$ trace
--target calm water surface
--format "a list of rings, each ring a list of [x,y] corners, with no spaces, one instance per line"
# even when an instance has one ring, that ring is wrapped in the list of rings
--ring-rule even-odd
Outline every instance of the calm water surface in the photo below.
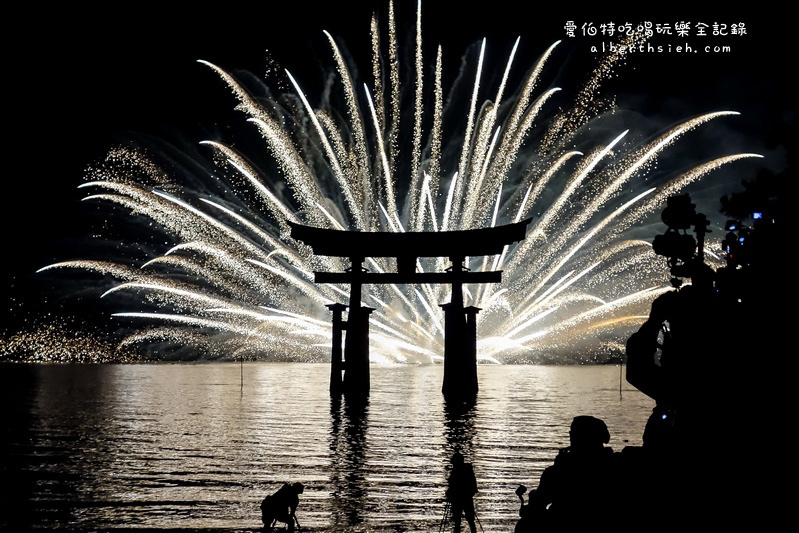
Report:
[[[542,471],[568,441],[568,425],[575,414],[591,414],[607,421],[613,449],[640,444],[643,427],[654,403],[626,384],[620,393],[618,366],[480,366],[480,393],[473,407],[445,405],[441,394],[442,366],[373,366],[369,402],[361,406],[331,401],[328,392],[329,367],[321,364],[275,363],[205,364],[1,366],[7,421],[4,436],[4,487],[11,512],[8,525],[46,528],[107,529],[127,527],[256,530],[261,526],[259,502],[285,481],[300,481],[306,486],[297,515],[305,531],[438,531],[443,512],[448,459],[458,449],[473,463],[480,489],[474,502],[484,531],[512,531],[519,505],[514,491],[520,482],[534,488]]]

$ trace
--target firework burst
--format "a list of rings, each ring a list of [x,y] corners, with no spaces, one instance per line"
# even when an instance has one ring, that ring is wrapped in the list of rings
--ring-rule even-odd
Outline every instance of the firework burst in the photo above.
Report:
[[[330,347],[329,302],[347,302],[347,286],[313,284],[313,270],[341,271],[349,265],[336,258],[314,257],[306,247],[288,237],[288,221],[325,228],[391,232],[475,229],[533,218],[527,238],[498,256],[468,260],[470,270],[504,270],[502,284],[465,287],[467,303],[484,309],[479,316],[479,359],[492,362],[597,361],[622,352],[625,337],[642,321],[653,298],[669,288],[667,270],[655,258],[647,241],[632,237],[632,230],[665,203],[665,199],[718,167],[753,154],[725,155],[672,176],[657,167],[657,160],[686,134],[710,121],[736,114],[725,110],[692,117],[654,137],[627,127],[609,134],[595,126],[614,112],[612,105],[597,96],[601,83],[624,58],[619,51],[602,59],[570,104],[555,101],[566,92],[546,85],[546,71],[562,44],[554,43],[533,63],[519,87],[511,88],[511,74],[519,69],[519,40],[509,49],[498,85],[487,83],[486,41],[450,88],[444,81],[444,52],[438,47],[428,72],[423,51],[420,4],[416,21],[415,47],[407,77],[402,73],[392,5],[385,38],[376,16],[371,23],[372,62],[370,79],[359,80],[336,40],[325,32],[337,77],[317,103],[290,71],[284,71],[288,89],[278,92],[203,60],[199,63],[217,74],[234,94],[247,125],[258,134],[269,163],[217,138],[199,144],[208,160],[180,164],[170,156],[141,147],[120,147],[87,173],[85,201],[109,207],[109,219],[121,215],[135,221],[124,260],[68,260],[41,270],[76,269],[95,272],[114,285],[97,292],[119,310],[112,315],[123,333],[120,344],[169,358],[188,351],[205,357],[326,360]],[[362,303],[376,309],[371,318],[371,356],[375,362],[432,362],[443,354],[443,313],[438,305],[449,300],[446,285],[380,286],[365,289]],[[448,266],[443,260],[421,259],[417,271],[440,271]],[[376,272],[395,270],[387,259],[368,259],[365,266]]]

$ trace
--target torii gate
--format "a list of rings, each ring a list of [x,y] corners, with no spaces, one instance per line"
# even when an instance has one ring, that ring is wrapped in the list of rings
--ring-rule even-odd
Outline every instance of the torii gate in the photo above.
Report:
[[[330,388],[331,394],[347,393],[368,394],[370,385],[369,370],[369,339],[368,318],[373,309],[361,305],[362,284],[390,284],[451,283],[451,301],[441,305],[445,314],[444,376],[442,390],[446,397],[468,397],[477,394],[476,316],[480,309],[474,306],[464,307],[462,289],[463,283],[500,283],[501,271],[470,272],[463,267],[465,258],[500,254],[506,246],[524,239],[530,218],[513,224],[481,229],[434,232],[365,232],[336,230],[312,227],[289,222],[291,237],[310,246],[315,255],[350,258],[351,266],[344,272],[314,272],[316,283],[350,283],[349,306],[337,303],[326,306],[333,312],[333,339]],[[451,263],[446,272],[415,272],[416,262],[419,257],[448,257]],[[366,257],[395,257],[398,271],[381,273],[367,271],[362,266]],[[342,361],[341,339],[343,330],[347,330]],[[348,307],[348,320],[342,320],[342,313]]]

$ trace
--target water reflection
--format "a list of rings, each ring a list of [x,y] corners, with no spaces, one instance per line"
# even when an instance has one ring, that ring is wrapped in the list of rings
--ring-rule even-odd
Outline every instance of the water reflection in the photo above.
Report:
[[[261,527],[259,502],[288,480],[306,485],[297,514],[303,527],[319,531],[436,531],[441,523],[450,457],[458,450],[474,465],[479,490],[474,503],[485,531],[510,531],[518,515],[518,500],[512,492],[520,482],[531,486],[565,443],[571,418],[577,414],[598,414],[607,421],[618,450],[626,439],[636,445],[653,402],[626,392],[620,403],[617,368],[481,367],[481,389],[476,403],[444,403],[441,393],[441,366],[373,366],[369,402],[331,401],[328,391],[329,368],[323,364],[250,364],[242,368],[239,364],[169,365],[42,366],[5,368],[3,399],[13,444],[5,448],[9,465],[0,474],[3,492],[15,496],[20,519],[35,528],[107,529],[129,524],[144,528],[254,530]]]
[[[35,456],[35,435],[33,428],[36,422],[34,405],[39,380],[34,368],[28,365],[21,365],[15,368],[4,363],[0,368],[0,405],[18,405],[18,409],[4,409],[2,435],[0,443],[0,477],[10,490],[3,491],[3,505],[15,509],[15,513],[0,513],[0,529],[17,530],[27,529],[33,522],[33,509],[31,499],[35,491],[36,479],[33,469],[36,462],[43,460]],[[17,371],[12,374],[12,369]]]
[[[367,486],[365,460],[368,451],[366,439],[368,425],[369,399],[331,397],[330,464],[330,480],[332,488],[331,500],[331,525],[334,530],[346,530],[364,523],[363,512],[367,495]]]
[[[446,440],[446,457],[450,457],[457,451],[468,459],[474,456],[475,417],[476,413],[476,399],[469,400],[445,400],[443,405],[444,421],[444,436]]]

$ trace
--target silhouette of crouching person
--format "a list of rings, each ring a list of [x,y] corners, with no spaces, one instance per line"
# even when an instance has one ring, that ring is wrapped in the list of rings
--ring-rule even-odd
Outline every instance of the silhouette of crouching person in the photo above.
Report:
[[[536,529],[566,531],[574,527],[595,525],[603,522],[609,509],[619,504],[611,499],[617,494],[616,456],[611,448],[604,446],[611,439],[606,424],[600,419],[589,416],[578,416],[573,419],[570,429],[570,446],[561,450],[552,465],[543,471],[537,490],[531,492],[528,508],[524,510],[528,524],[534,521]]]
[[[287,531],[294,531],[295,522],[298,529],[302,528],[301,527],[296,517],[296,512],[299,502],[299,494],[304,493],[304,487],[301,483],[285,484],[273,494],[265,497],[261,504],[262,519],[265,530],[271,530],[277,522],[287,523]]]
[[[473,497],[477,492],[476,480],[472,465],[464,462],[464,456],[456,451],[451,458],[452,469],[448,479],[448,487],[446,493],[447,500],[450,504],[451,515],[454,525],[453,532],[460,533],[462,517],[465,517],[470,529],[471,533],[476,533],[474,501]]]

